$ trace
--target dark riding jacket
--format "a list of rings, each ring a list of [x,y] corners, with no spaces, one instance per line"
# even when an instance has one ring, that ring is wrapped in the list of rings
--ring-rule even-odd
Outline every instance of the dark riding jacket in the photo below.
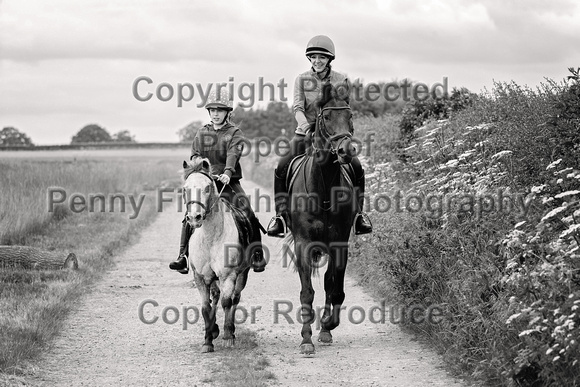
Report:
[[[212,174],[217,175],[224,173],[229,176],[233,180],[238,180],[242,178],[242,171],[239,161],[242,154],[245,138],[241,130],[235,125],[228,123],[221,128],[216,130],[211,122],[199,129],[193,141],[192,146],[190,160],[194,157],[199,156],[208,158],[211,164]]]

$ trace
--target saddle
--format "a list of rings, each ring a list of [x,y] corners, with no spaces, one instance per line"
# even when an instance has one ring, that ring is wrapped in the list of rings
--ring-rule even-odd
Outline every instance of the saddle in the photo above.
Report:
[[[302,154],[293,158],[289,164],[288,169],[286,176],[286,186],[289,193],[292,187],[299,172],[304,168],[306,168],[307,161],[308,159],[306,154]],[[354,170],[351,164],[342,164],[341,167],[341,173],[348,185],[354,188],[355,174]]]
[[[226,205],[227,209],[232,213],[237,229],[238,229],[239,241],[240,246],[244,249],[252,242],[254,237],[253,233],[254,231],[250,220],[242,210],[232,204],[228,201],[222,198],[220,198]]]

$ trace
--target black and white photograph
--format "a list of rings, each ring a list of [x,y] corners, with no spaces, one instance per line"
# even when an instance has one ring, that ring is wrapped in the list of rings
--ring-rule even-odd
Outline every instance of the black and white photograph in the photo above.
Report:
[[[580,3],[572,0],[340,0],[336,1],[64,0],[0,0],[0,386],[152,386],[569,387],[580,385]]]

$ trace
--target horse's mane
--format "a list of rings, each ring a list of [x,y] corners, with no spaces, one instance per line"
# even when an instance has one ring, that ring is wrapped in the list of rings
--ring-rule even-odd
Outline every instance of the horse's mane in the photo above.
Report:
[[[332,100],[344,101],[349,105],[350,87],[347,81],[335,85],[331,84],[330,82],[323,85],[320,95],[316,101],[315,104],[319,109],[325,106],[329,102]]]
[[[211,168],[211,164],[208,158],[196,157],[189,162],[185,161],[183,163],[183,179],[186,180],[192,173],[197,172],[203,172],[210,173]]]

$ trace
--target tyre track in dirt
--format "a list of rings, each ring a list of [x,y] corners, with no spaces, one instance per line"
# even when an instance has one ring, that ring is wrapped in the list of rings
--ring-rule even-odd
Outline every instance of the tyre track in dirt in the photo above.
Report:
[[[138,242],[115,258],[115,267],[104,275],[65,322],[61,333],[43,355],[32,376],[25,378],[25,385],[48,386],[206,386],[210,377],[209,365],[218,361],[220,351],[227,351],[220,345],[213,354],[200,354],[203,337],[203,323],[192,324],[184,331],[180,320],[172,325],[161,322],[161,310],[167,306],[176,306],[181,313],[183,306],[199,306],[199,294],[191,285],[191,275],[185,276],[168,270],[168,263],[175,258],[182,215],[175,210],[166,210],[141,234]],[[357,325],[343,317],[341,325],[333,332],[334,344],[324,346],[315,342],[317,353],[313,356],[300,355],[299,350],[301,325],[296,321],[296,309],[299,305],[300,278],[291,265],[285,265],[281,253],[282,243],[280,239],[264,237],[264,243],[273,255],[264,273],[251,273],[240,304],[248,313],[254,308],[255,320],[247,319],[243,327],[257,331],[259,346],[270,361],[269,369],[278,379],[269,381],[270,385],[289,386],[466,386],[446,373],[438,356],[420,344],[393,323],[375,324],[367,320]],[[366,311],[379,304],[347,277],[345,307],[357,306]],[[155,315],[160,318],[155,324],[145,324],[138,316],[139,305],[146,300],[156,300],[158,307],[148,304],[144,316],[148,321]],[[315,306],[323,303],[322,276],[313,279],[316,292]],[[277,302],[282,311],[292,305],[289,323],[281,314],[276,324],[274,307]],[[264,226],[273,214],[261,211],[258,215]],[[249,194],[254,192],[255,184],[245,180],[244,187]],[[218,313],[218,321],[222,326],[223,316]],[[318,338],[316,330],[312,339]]]

